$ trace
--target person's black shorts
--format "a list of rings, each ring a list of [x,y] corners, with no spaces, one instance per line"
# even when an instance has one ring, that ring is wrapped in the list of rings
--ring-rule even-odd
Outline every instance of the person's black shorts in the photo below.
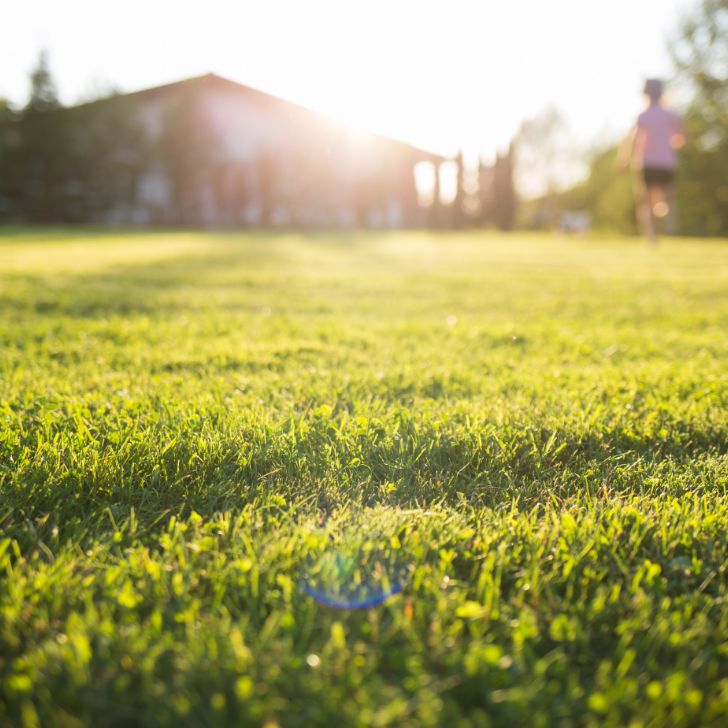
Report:
[[[674,170],[662,168],[645,167],[643,170],[643,177],[644,181],[647,186],[669,186],[674,180]]]

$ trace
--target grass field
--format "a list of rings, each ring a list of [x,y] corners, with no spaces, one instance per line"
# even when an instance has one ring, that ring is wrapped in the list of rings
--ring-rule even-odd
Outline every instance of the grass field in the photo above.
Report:
[[[676,240],[652,251],[635,240],[417,233],[343,236],[6,230],[0,233],[0,725],[38,726],[311,726],[728,725],[728,546],[728,241]],[[402,593],[371,609],[339,610],[320,604],[301,589],[309,575],[331,552],[350,559],[341,581],[358,580],[370,555],[403,569]]]

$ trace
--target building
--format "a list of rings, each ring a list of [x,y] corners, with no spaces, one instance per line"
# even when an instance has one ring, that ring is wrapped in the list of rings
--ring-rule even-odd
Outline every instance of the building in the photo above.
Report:
[[[427,212],[419,205],[413,168],[419,163],[441,164],[441,158],[402,142],[375,135],[354,134],[319,113],[215,75],[210,74],[130,94],[118,95],[57,112],[65,135],[63,168],[66,172],[63,210],[68,220],[110,224],[231,226],[336,227],[403,227],[425,224]]]

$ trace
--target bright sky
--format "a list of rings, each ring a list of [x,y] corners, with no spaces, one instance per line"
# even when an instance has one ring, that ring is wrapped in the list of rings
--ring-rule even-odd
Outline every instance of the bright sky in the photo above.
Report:
[[[128,92],[211,71],[335,116],[359,128],[387,134],[437,152],[451,153],[459,147],[489,155],[506,144],[524,119],[553,104],[562,111],[580,144],[624,132],[641,107],[640,89],[645,75],[670,76],[666,37],[674,31],[682,12],[696,0],[0,0],[0,95],[21,106],[27,98],[28,73],[45,47],[64,103],[73,103],[110,84]]]

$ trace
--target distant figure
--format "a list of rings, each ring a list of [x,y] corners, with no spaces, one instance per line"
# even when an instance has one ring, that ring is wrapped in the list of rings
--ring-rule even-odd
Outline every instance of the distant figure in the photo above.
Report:
[[[677,162],[677,150],[683,146],[685,138],[682,122],[679,115],[662,105],[663,83],[657,79],[648,79],[643,89],[648,101],[648,106],[638,117],[637,122],[620,150],[618,164],[624,171],[634,166],[641,171],[641,179],[637,180],[636,194],[638,221],[642,232],[650,243],[657,243],[656,219],[665,217],[669,214],[670,231],[674,232],[674,179]]]

